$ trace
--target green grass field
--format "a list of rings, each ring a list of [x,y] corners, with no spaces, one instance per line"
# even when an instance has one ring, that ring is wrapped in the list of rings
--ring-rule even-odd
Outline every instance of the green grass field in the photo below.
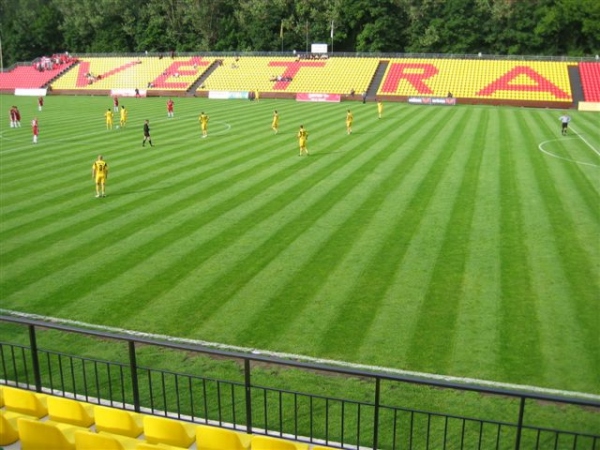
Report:
[[[380,121],[374,103],[309,104],[290,101],[222,101],[192,98],[175,99],[175,119],[166,118],[165,99],[122,99],[130,114],[126,129],[105,130],[103,114],[112,104],[109,97],[47,97],[43,113],[36,113],[36,98],[0,96],[4,111],[16,103],[23,114],[22,129],[9,129],[6,112],[0,127],[0,306],[4,312],[15,311],[238,346],[383,367],[600,394],[600,115],[571,111],[573,132],[567,137],[560,136],[560,111],[474,106],[438,107],[388,103]],[[95,199],[90,165],[101,152],[110,166],[106,198]],[[299,157],[295,133],[301,123],[309,130],[309,157]],[[211,116],[208,139],[201,139],[197,117],[203,110]],[[143,119],[150,119],[154,147],[141,147]],[[29,123],[34,114],[40,118],[40,143],[32,145]],[[355,113],[354,133],[347,136],[344,121],[347,107]],[[274,108],[280,112],[281,128],[277,136],[269,129]]]

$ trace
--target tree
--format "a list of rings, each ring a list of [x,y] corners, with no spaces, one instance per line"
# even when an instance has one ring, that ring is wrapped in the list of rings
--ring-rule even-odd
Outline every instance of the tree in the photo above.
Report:
[[[408,43],[407,34],[409,19],[406,9],[400,2],[392,0],[356,0],[352,2],[348,2],[336,13],[341,19],[340,27],[345,27],[347,38],[344,42],[344,49],[349,51],[370,52],[399,52],[404,51]]]
[[[53,3],[49,3],[42,0],[26,0],[16,1],[1,0],[0,5],[0,30],[2,41],[3,63],[8,66],[20,61],[30,61],[38,57],[52,54],[64,48],[64,42],[62,34],[58,31],[62,16]]]

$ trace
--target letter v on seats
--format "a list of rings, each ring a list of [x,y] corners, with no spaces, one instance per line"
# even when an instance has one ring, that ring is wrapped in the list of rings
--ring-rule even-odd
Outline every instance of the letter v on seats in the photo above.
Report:
[[[89,83],[89,82],[86,76],[90,71],[90,61],[84,61],[79,64],[79,68],[77,80],[76,85],[78,87],[86,87]],[[110,70],[104,73],[99,74],[95,74],[95,76],[105,79],[117,73],[124,71],[133,66],[139,63],[136,61],[132,61],[127,63]]]

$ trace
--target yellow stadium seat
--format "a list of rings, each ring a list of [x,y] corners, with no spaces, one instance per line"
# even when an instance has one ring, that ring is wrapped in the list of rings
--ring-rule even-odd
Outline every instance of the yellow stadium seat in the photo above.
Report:
[[[103,432],[97,433],[87,431],[77,431],[75,434],[75,444],[76,450],[135,450],[137,445],[140,441],[136,439],[118,435]]]
[[[31,391],[5,386],[4,389],[4,400],[6,409],[12,411],[38,418],[42,418],[48,414],[47,405],[47,396],[43,394],[39,394]]]
[[[143,422],[142,415],[134,412],[108,407],[96,405],[94,408],[95,424],[96,431],[105,432],[136,438],[142,434],[143,430]]]
[[[4,406],[4,401],[3,388],[4,387],[0,386],[0,408]]]
[[[9,445],[15,442],[19,439],[19,435],[17,429],[17,417],[15,416],[11,417],[3,412],[5,411],[0,411],[0,446]]]
[[[182,421],[162,417],[150,416],[148,415],[144,417],[144,434],[147,441],[152,444],[162,443],[179,447],[187,448],[195,441],[196,435],[196,426]]]
[[[89,428],[94,422],[94,406],[90,404],[67,398],[52,396],[48,396],[47,401],[48,409],[48,413],[50,420],[58,422],[71,424],[76,426]]]
[[[74,435],[77,430],[82,429],[74,426],[45,421],[41,421],[19,418],[18,421],[18,427],[20,439],[21,450],[75,450],[75,439]]]
[[[136,450],[181,450],[181,447],[177,447],[165,444],[150,444],[146,442],[141,442],[136,445]]]
[[[197,450],[244,450],[250,448],[251,435],[234,431],[234,430],[204,425],[200,425],[196,427],[196,444]]]
[[[251,449],[254,450],[308,450],[309,447],[308,444],[295,442],[270,436],[254,435],[251,440]]]

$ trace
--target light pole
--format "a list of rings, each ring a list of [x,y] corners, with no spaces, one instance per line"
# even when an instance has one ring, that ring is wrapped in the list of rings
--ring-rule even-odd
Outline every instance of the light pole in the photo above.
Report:
[[[3,54],[2,47],[1,32],[0,34],[0,72],[3,72]]]

